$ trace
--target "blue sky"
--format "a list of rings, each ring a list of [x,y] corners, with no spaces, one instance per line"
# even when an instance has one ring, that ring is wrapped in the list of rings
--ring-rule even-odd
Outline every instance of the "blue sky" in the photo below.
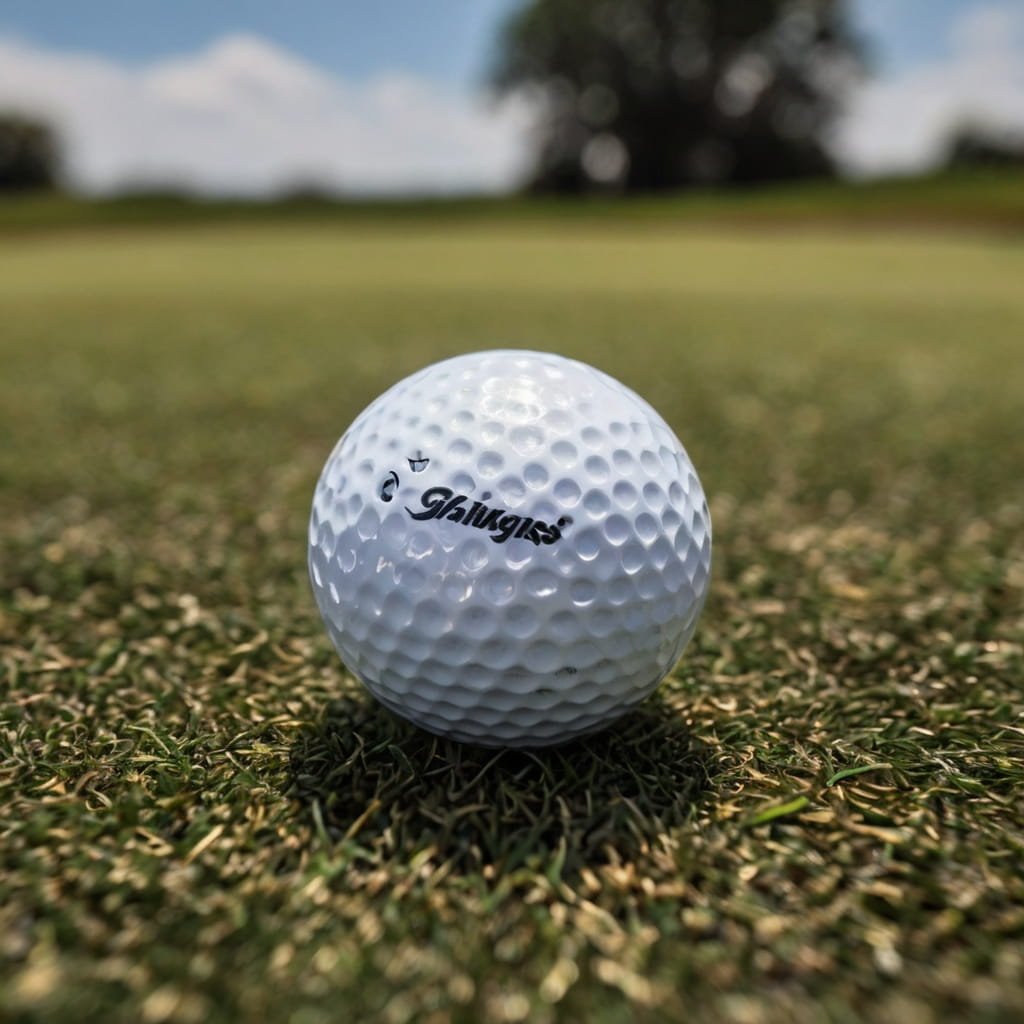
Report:
[[[896,73],[926,62],[947,59],[950,55],[950,29],[957,18],[980,6],[976,0],[853,0],[851,8],[862,31],[866,33],[877,62],[877,70],[882,73]]]
[[[451,85],[471,85],[481,78],[496,26],[502,16],[516,5],[515,0],[388,0],[382,4],[361,0],[303,0],[291,3],[273,0],[0,0],[0,30],[20,35],[33,42],[61,49],[78,49],[133,62],[191,52],[230,32],[262,36],[326,69],[358,82],[380,72],[398,69]]]
[[[276,0],[57,0],[0,0],[0,30],[51,48],[96,53],[130,63],[192,52],[231,32],[262,36],[326,69],[355,81],[398,69],[450,86],[468,88],[483,77],[496,25],[518,0],[388,0],[384,4],[357,0],[304,0],[292,4]],[[851,10],[871,41],[877,68],[887,73],[948,56],[950,26],[958,15],[977,5],[977,0],[853,0]]]

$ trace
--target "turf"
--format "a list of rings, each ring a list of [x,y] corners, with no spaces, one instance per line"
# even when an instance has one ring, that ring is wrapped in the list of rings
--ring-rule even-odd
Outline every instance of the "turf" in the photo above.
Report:
[[[403,224],[392,216],[382,223],[93,230],[0,239],[0,1014],[11,1020],[139,1021],[597,1021],[684,1019],[696,1022],[1016,1020],[1024,1013],[1024,288],[1024,250],[1019,237],[707,231],[598,220]],[[617,374],[661,409],[684,440],[710,494],[716,541],[712,599],[685,659],[652,699],[613,731],[550,753],[494,753],[434,740],[376,709],[338,663],[320,626],[304,574],[307,505],[321,464],[347,422],[381,388],[425,362],[468,349],[510,344],[558,350]]]
[[[129,194],[98,200],[59,194],[30,195],[17,201],[0,202],[0,232],[27,234],[57,230],[125,226],[291,222],[378,225],[388,222],[402,230],[410,224],[445,220],[463,224],[468,222],[589,221],[598,216],[607,222],[735,226],[798,225],[864,227],[982,228],[990,232],[1019,234],[1024,228],[1024,187],[1019,169],[986,168],[859,182],[834,181],[775,184],[737,191],[693,189],[668,197],[593,197],[582,199],[477,196],[363,201],[358,199],[311,194],[274,197],[262,202],[192,197],[171,193]]]

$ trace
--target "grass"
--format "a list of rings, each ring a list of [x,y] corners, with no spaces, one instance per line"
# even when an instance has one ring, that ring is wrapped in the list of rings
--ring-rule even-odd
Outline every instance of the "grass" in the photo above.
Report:
[[[607,222],[745,226],[843,225],[851,228],[905,226],[967,228],[1019,233],[1024,229],[1024,178],[1018,169],[977,169],[853,183],[843,181],[774,185],[742,190],[690,190],[670,197],[559,199],[485,197],[359,201],[312,195],[285,196],[259,203],[244,200],[196,199],[172,193],[131,194],[104,200],[84,200],[65,195],[44,195],[0,202],[0,234],[119,226],[252,223],[389,224],[402,230],[411,223],[450,221],[460,224],[470,222],[591,221],[598,215]]]
[[[9,236],[0,242],[0,964],[0,1005],[7,1020],[197,1021],[654,1021],[1011,1021],[1024,1014],[1024,299],[1024,247],[1010,235],[766,234],[586,218],[520,223],[505,215],[458,224],[418,218],[331,224],[237,224]],[[318,620],[304,574],[306,516],[315,478],[336,437],[367,400],[403,373],[456,351],[508,344],[554,349],[596,363],[647,395],[683,437],[711,497],[716,549],[712,595],[692,648],[653,699],[612,731],[546,754],[481,751],[430,738],[377,709],[340,667]]]

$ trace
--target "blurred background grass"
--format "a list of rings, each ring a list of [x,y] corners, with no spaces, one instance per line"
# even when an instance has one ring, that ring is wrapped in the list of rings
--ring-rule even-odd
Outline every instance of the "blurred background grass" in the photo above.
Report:
[[[951,483],[1013,477],[1018,358],[1020,246],[1014,239],[817,231],[799,236],[607,221],[601,214],[571,223],[475,219],[467,224],[390,218],[379,224],[204,227],[186,232],[141,231],[33,237],[0,254],[6,322],[5,418],[24,441],[1,456],[10,499],[45,485],[50,496],[109,487],[75,449],[122,454],[135,471],[160,486],[156,465],[179,452],[222,473],[251,447],[281,463],[296,446],[337,435],[370,394],[425,362],[468,349],[506,344],[550,348],[598,363],[650,396],[686,438],[744,440],[749,456],[724,485],[743,499],[770,491],[801,446],[783,444],[793,429],[844,437],[841,460],[798,473],[802,492],[817,499],[841,487],[862,499],[887,497],[874,475],[898,433],[900,463],[914,463],[914,444],[966,437]],[[746,394],[749,414],[791,414],[794,425],[765,427],[735,418]],[[248,431],[229,429],[231,419],[249,418]],[[981,424],[1003,433],[979,440]],[[62,431],[78,445],[54,445]],[[888,431],[884,451],[871,435]],[[849,392],[837,409],[834,394]]]

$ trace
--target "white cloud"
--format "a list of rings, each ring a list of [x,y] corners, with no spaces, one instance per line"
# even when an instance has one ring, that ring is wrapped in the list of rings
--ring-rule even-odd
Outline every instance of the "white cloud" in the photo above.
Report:
[[[951,25],[951,57],[867,82],[855,98],[837,134],[835,152],[852,173],[860,175],[912,172],[926,169],[939,158],[952,130],[966,121],[1000,131],[1024,132],[1024,11],[1015,3],[976,5]]]
[[[347,83],[258,38],[234,35],[195,55],[133,68],[98,57],[50,52],[17,40],[0,38],[0,104],[41,113],[58,124],[66,144],[70,175],[77,188],[98,194],[125,186],[183,184],[202,192],[261,195],[302,183],[359,193],[499,190],[516,182],[522,173],[528,113],[521,102],[490,106],[481,98],[441,90],[434,84],[399,74],[386,74],[360,85]]]

